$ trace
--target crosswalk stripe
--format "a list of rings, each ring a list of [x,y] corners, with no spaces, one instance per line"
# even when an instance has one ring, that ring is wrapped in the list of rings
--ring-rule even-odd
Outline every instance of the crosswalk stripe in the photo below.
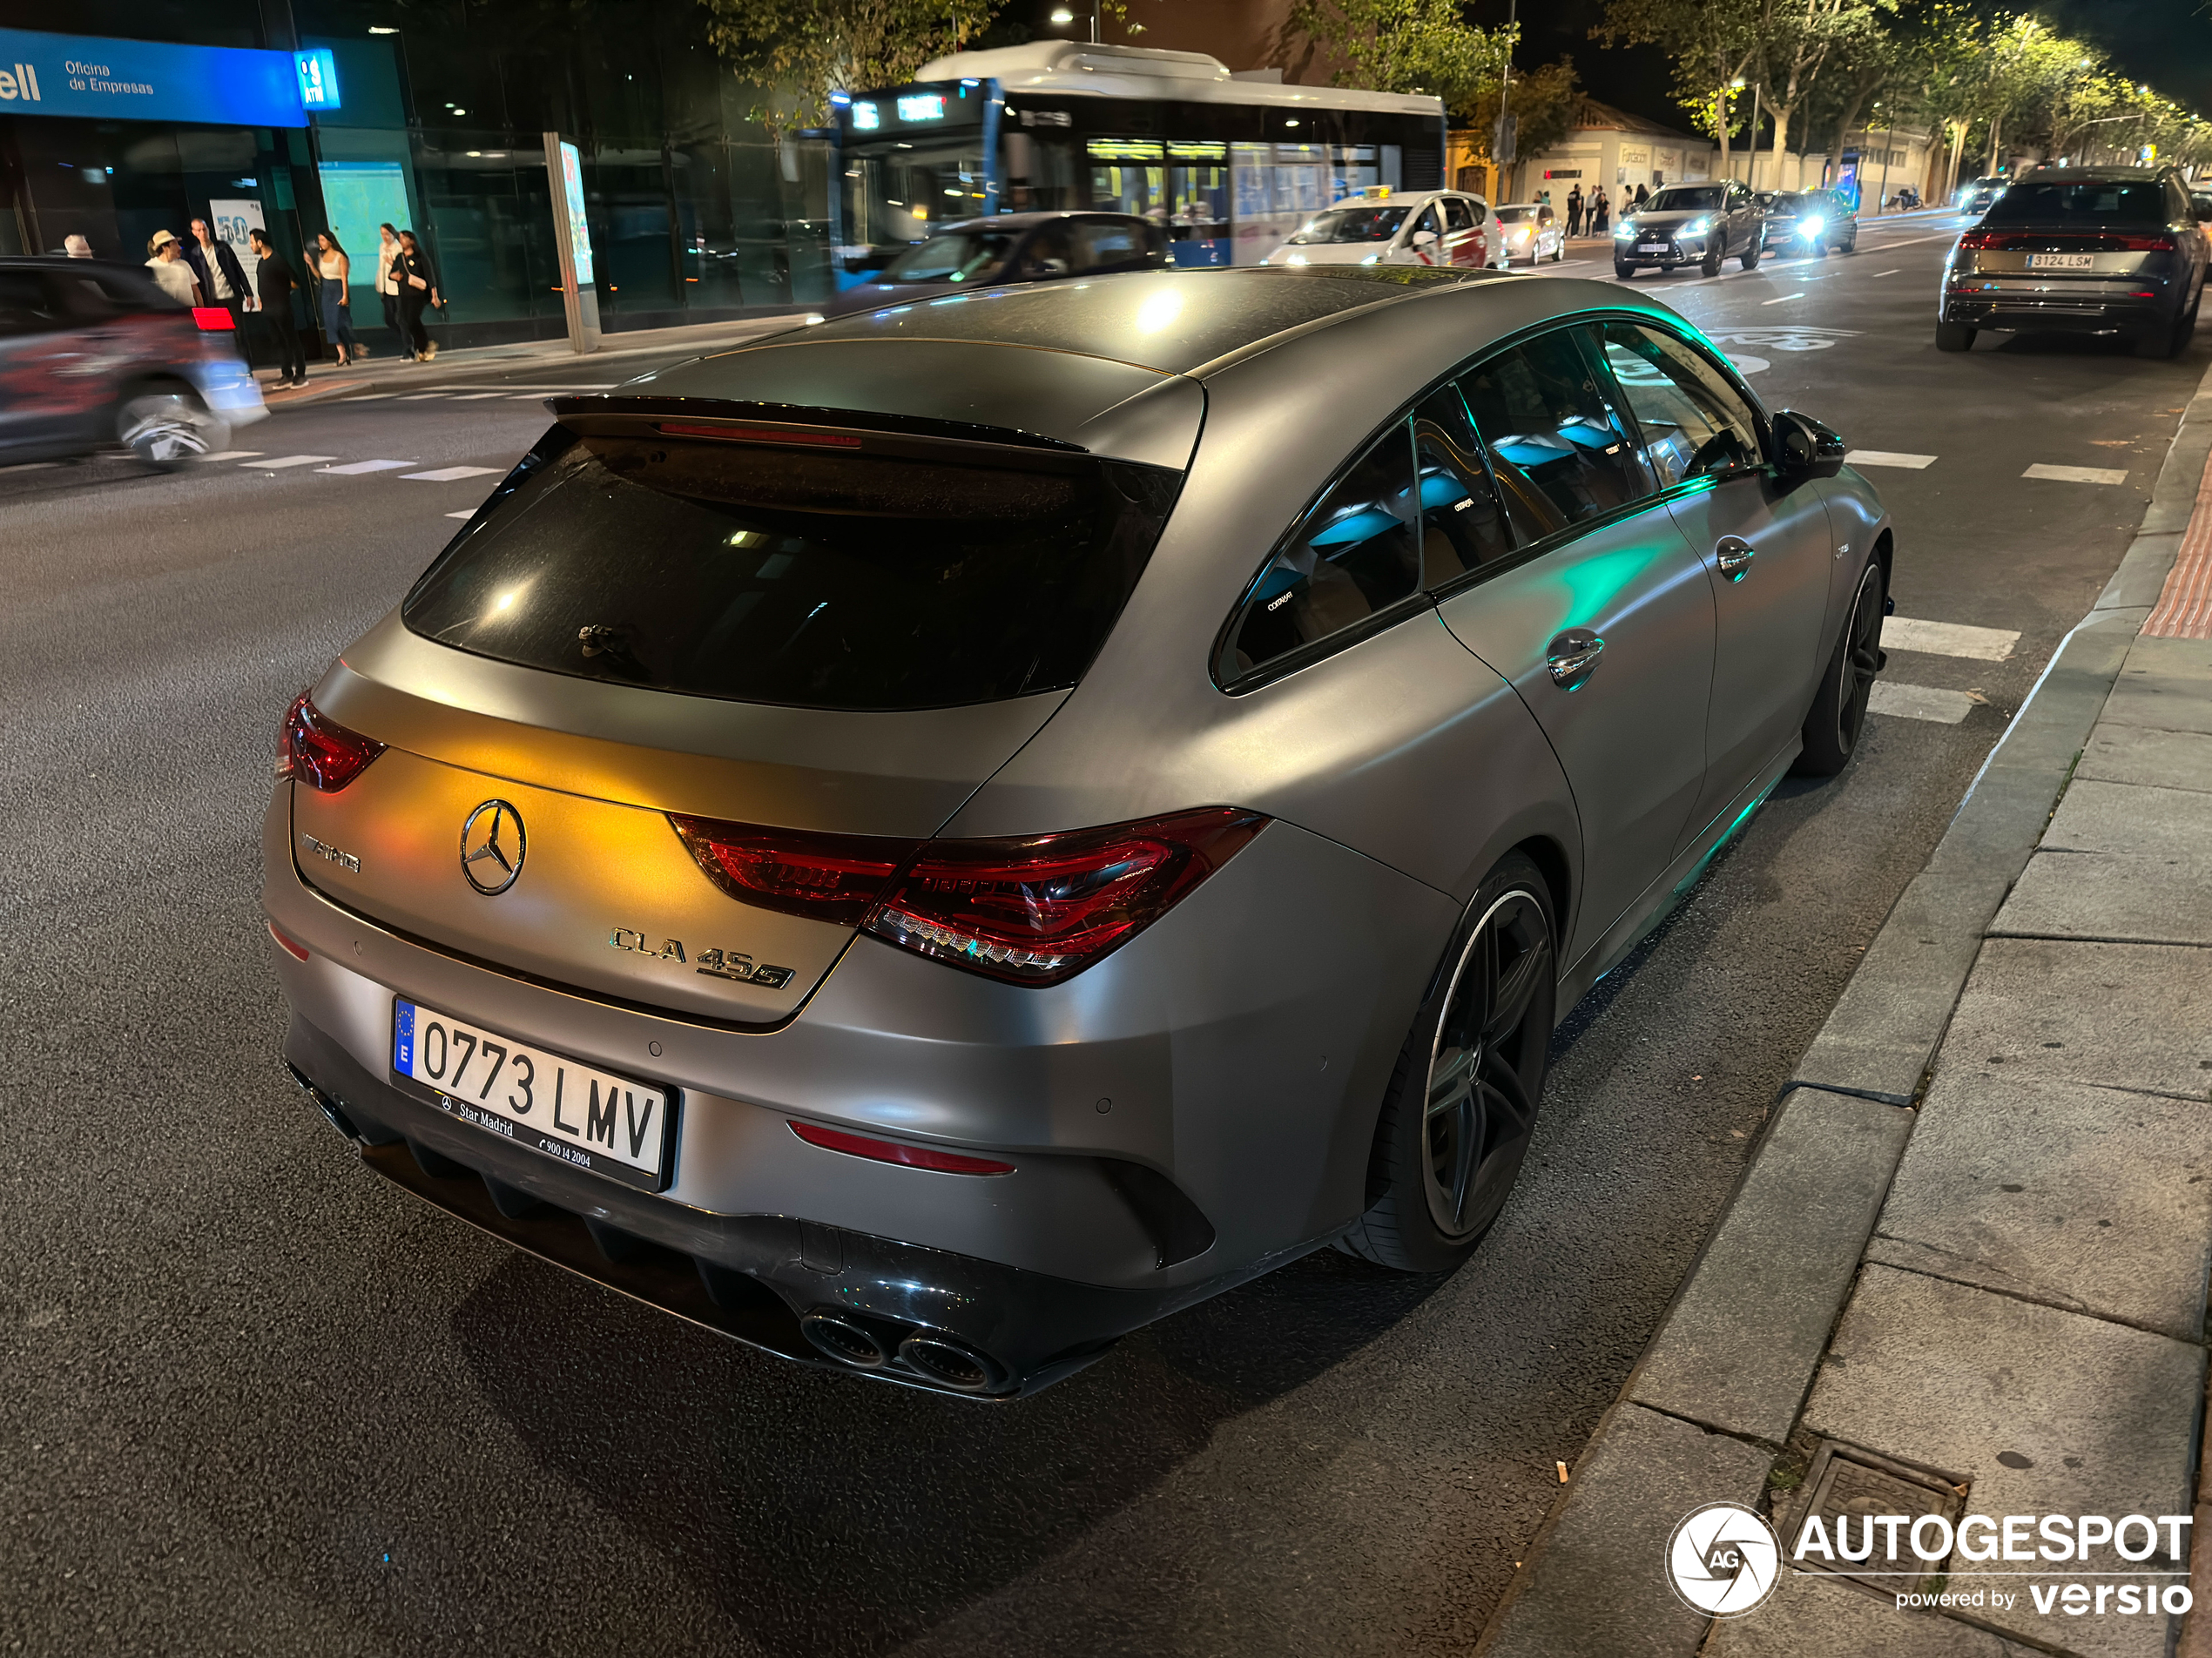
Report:
[[[1947,725],[1959,725],[1977,704],[1973,698],[1963,692],[1883,680],[1878,680],[1870,692],[1868,708],[1871,712]]]
[[[358,475],[396,469],[416,463],[407,461],[377,459],[341,465],[324,467],[320,469],[323,473],[334,475]]]
[[[318,465],[337,459],[332,455],[300,454],[273,459],[259,460],[242,463],[254,469],[274,469],[297,467],[306,465]]]
[[[1919,653],[1946,655],[1994,662],[2007,659],[2021,637],[2017,630],[1993,629],[1891,616],[1884,619],[1881,637],[1882,646]]]
[[[2026,468],[2021,476],[2029,479],[2111,485],[2125,484],[2128,475],[2127,470],[2041,463],[2035,463]]]
[[[1856,448],[1846,453],[1845,462],[1851,465],[1898,468],[1911,469],[1924,469],[1938,459],[1936,455]]]
[[[419,401],[428,399],[438,399],[447,397],[450,394],[442,391],[432,391],[403,395],[401,401]]]
[[[246,460],[260,455],[265,452],[254,451],[226,450],[207,455],[199,458],[204,462],[210,462]]]
[[[1902,266],[1886,271],[1873,273],[1874,278],[1885,277],[1888,275],[1899,273]]]
[[[438,469],[404,474],[402,477],[407,480],[439,482],[452,481],[476,475],[490,475],[496,472],[498,468],[472,466],[455,466]]]
[[[1780,296],[1761,302],[1764,307],[1804,297],[1804,291]]]

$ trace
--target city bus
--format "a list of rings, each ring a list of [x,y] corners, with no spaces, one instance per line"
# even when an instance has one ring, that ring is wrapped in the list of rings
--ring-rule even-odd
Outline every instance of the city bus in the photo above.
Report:
[[[854,284],[946,222],[1005,212],[1058,209],[1126,212],[1164,226],[1177,266],[1258,263],[1311,213],[1364,189],[1422,191],[1442,186],[1447,122],[1440,98],[1281,84],[1275,71],[1239,77],[1206,54],[1051,40],[1011,48],[952,55],[925,64],[913,85],[833,97],[838,153],[832,194],[833,266],[840,287]]]

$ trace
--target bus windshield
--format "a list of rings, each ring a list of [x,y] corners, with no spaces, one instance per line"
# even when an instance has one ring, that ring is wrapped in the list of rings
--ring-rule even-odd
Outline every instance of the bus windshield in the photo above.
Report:
[[[1293,245],[1388,241],[1397,232],[1410,209],[1405,206],[1344,207],[1316,214],[1287,239]]]
[[[886,283],[930,283],[981,281],[993,278],[1006,262],[1018,238],[1006,232],[963,227],[941,233],[900,254],[872,280]]]
[[[984,165],[980,132],[937,134],[911,142],[889,139],[850,145],[845,157],[851,216],[845,239],[857,250],[873,250],[872,262],[880,264],[911,244],[924,242],[940,222],[968,219],[987,211]]]

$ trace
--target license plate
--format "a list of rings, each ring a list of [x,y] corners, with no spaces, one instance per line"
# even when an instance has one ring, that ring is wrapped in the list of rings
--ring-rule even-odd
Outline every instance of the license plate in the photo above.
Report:
[[[1667,250],[1667,244],[1647,243],[1638,245],[1637,252],[1648,253],[1664,253]]]
[[[661,1191],[670,1183],[676,1092],[490,1032],[453,1016],[395,998],[392,1071],[411,1095],[475,1127],[570,1164],[645,1190]]]
[[[2094,256],[2084,253],[2033,253],[2027,255],[2027,265],[2029,269],[2087,270],[2093,268]]]

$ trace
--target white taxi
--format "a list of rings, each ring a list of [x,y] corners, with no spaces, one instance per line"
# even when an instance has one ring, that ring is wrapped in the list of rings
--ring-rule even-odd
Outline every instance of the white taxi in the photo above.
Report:
[[[1337,264],[1393,264],[1477,268],[1505,268],[1508,251],[1495,215],[1481,198],[1455,190],[1395,193],[1379,189],[1345,199],[1312,216],[1261,262],[1271,266]]]

